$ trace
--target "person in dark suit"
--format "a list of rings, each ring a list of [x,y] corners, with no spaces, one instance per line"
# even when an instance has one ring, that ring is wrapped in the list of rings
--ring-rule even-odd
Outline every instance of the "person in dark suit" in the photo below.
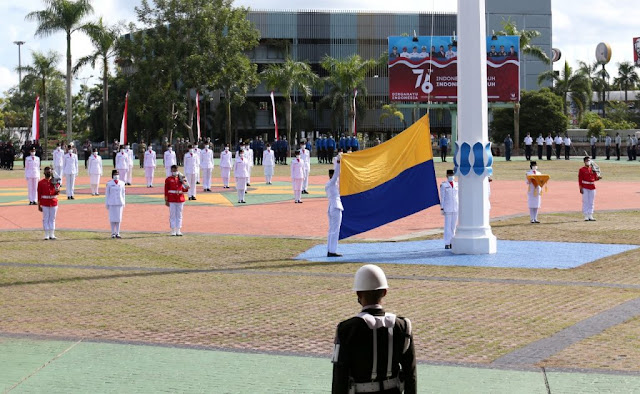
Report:
[[[358,315],[342,322],[337,327],[332,358],[333,370],[332,393],[366,392],[371,393],[400,393],[415,394],[417,390],[416,360],[410,320],[384,311],[381,304],[387,293],[388,286],[386,277],[382,269],[375,265],[369,264],[361,267],[355,274],[354,287],[362,310]]]

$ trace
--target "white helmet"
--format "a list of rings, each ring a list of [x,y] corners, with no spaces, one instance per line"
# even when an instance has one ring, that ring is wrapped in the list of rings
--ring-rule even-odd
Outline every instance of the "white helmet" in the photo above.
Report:
[[[381,268],[372,264],[367,264],[358,269],[355,275],[353,291],[367,291],[383,289],[387,289],[389,288],[385,274]]]

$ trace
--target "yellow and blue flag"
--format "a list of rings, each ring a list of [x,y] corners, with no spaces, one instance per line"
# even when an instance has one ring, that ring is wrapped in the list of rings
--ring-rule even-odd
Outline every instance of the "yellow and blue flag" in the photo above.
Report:
[[[343,239],[372,229],[418,212],[431,206],[439,204],[439,197],[433,161],[428,114],[392,139],[373,148],[344,155],[341,160],[340,187],[341,200],[344,208],[339,238]]]

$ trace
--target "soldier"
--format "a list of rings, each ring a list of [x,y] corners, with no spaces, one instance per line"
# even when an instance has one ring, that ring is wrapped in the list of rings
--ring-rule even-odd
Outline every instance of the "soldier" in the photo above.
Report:
[[[59,194],[60,187],[59,178],[53,177],[51,167],[45,167],[44,172],[44,178],[38,182],[37,192],[38,204],[38,210],[43,213],[43,227],[45,234],[44,240],[56,240],[55,231],[55,221],[57,213],[58,203],[57,195]]]
[[[196,200],[196,175],[198,168],[197,154],[194,153],[193,145],[189,144],[188,147],[188,151],[185,155],[183,160],[184,164],[185,175],[189,184],[193,186],[189,188],[188,194],[189,196],[189,200]]]
[[[212,172],[214,168],[214,158],[212,149],[210,149],[210,145],[207,143],[201,151],[200,154],[200,168],[202,169],[203,177],[203,188],[205,192],[211,192],[211,184]]]
[[[93,154],[90,155],[88,162],[88,170],[90,181],[91,192],[92,196],[99,196],[99,189],[100,179],[103,174],[103,168],[102,157],[98,153],[98,148],[93,148]]]
[[[447,153],[449,141],[443,133],[440,138],[439,143],[441,156],[441,160],[442,162],[446,162]],[[506,145],[506,141],[505,139],[505,143]]]
[[[619,161],[621,156],[621,142],[622,140],[620,135],[618,134],[620,133],[616,133],[615,142],[616,147],[616,151],[617,161]]]
[[[53,167],[54,175],[61,178],[63,174],[64,158],[65,153],[62,147],[61,143],[57,143],[56,148],[53,152]],[[62,177],[61,180],[62,185]]]
[[[14,164],[16,151],[14,146],[13,145],[12,141],[8,141],[5,148],[5,152],[7,164],[7,169],[12,170],[14,169]]]
[[[188,191],[190,187],[186,179],[180,176],[177,165],[174,164],[170,167],[171,175],[165,179],[165,189],[164,193],[166,206],[170,208],[169,217],[172,236],[183,236],[181,232],[184,201],[185,203],[184,192]]]
[[[553,149],[553,139],[551,133],[549,133],[545,140],[546,152],[547,160],[551,160],[552,153]]]
[[[359,141],[357,137],[351,137],[351,142],[350,146],[352,151],[355,152],[359,150],[360,150],[360,148]]]
[[[456,231],[458,216],[458,184],[455,180],[453,170],[447,170],[446,172],[447,180],[443,182],[440,187],[441,205],[441,212],[444,217],[444,237],[445,249],[452,249],[451,241]]]
[[[294,199],[295,203],[302,203],[301,199],[302,189],[304,178],[304,161],[301,157],[301,154],[299,150],[296,150],[295,155],[295,159],[292,160],[291,165],[291,176],[294,195]]]
[[[594,208],[594,203],[596,191],[595,182],[601,179],[591,168],[591,159],[587,156],[583,158],[584,166],[580,168],[578,176],[580,193],[582,194],[582,209],[585,221],[595,221],[593,216]]]
[[[326,140],[324,136],[323,136],[315,141],[318,161],[319,164],[324,163],[325,157],[325,146]]]
[[[115,139],[111,145],[111,153],[113,161],[113,165],[114,169],[116,165],[116,157],[119,152],[120,148],[119,140]]]
[[[67,147],[67,153],[65,153],[64,158],[63,172],[66,179],[66,191],[67,199],[74,200],[74,195],[75,179],[78,174],[78,159],[77,155],[73,151],[73,147],[70,143]]]
[[[606,160],[610,160],[611,147],[612,139],[608,134],[605,138],[605,148]]]
[[[112,179],[107,182],[105,189],[105,204],[109,214],[109,218],[111,229],[111,238],[115,238],[120,239],[121,237],[119,232],[122,219],[123,210],[125,206],[125,199],[126,195],[124,182],[119,180],[119,171],[115,168],[112,172]]]
[[[165,137],[163,137],[163,140],[161,150],[162,148],[161,152],[166,152],[170,143],[169,144],[168,139],[165,135]]]
[[[274,173],[275,159],[274,153],[271,149],[271,146],[268,142],[266,145],[266,149],[263,153],[262,163],[265,177],[265,181],[268,186],[272,184],[271,180]]]
[[[527,191],[527,196],[528,206],[530,214],[530,223],[540,223],[538,220],[538,212],[541,205],[541,196],[542,190],[541,186],[533,183],[526,177]],[[527,172],[526,175],[534,175],[541,174],[537,169],[537,161],[530,161],[530,171]]]
[[[288,142],[286,137],[283,137],[282,144],[282,154],[283,152],[282,159],[282,163],[283,165],[287,165],[287,159],[289,155],[290,151],[290,147],[289,142]]]
[[[596,153],[597,147],[596,148],[597,141],[597,137],[596,139],[595,135],[592,135],[590,139],[591,155],[592,159],[596,159]]]
[[[137,148],[138,152],[137,153],[137,157],[139,161],[139,166],[141,169],[144,168],[144,159],[146,152],[147,148],[143,138],[140,142]]]
[[[29,153],[31,149],[31,141],[27,141],[22,145],[21,150],[23,157],[23,168],[25,168],[25,165],[26,159],[29,155]]]
[[[382,300],[387,294],[388,285],[386,277],[382,269],[375,265],[369,264],[361,267],[355,274],[353,289],[363,310],[358,315],[342,322],[337,326],[332,359],[333,367],[332,393],[398,393],[415,394],[417,390],[416,360],[410,320],[384,311],[382,307]]]
[[[506,161],[511,161],[511,153],[513,145],[513,141],[509,133],[505,139],[504,138],[505,153],[505,157]]]
[[[173,150],[171,144],[168,144],[167,149],[164,153],[163,158],[163,166],[165,167],[166,175],[167,177],[171,176],[172,172],[171,167],[177,163],[177,159],[176,154]]]
[[[558,134],[557,134],[554,140],[555,145],[556,157],[558,160],[560,159],[563,142],[563,138]]]
[[[232,154],[229,149],[229,144],[226,144],[223,150],[220,155],[220,160],[221,176],[223,183],[223,188],[228,189],[229,187],[229,179],[232,166]]]
[[[341,202],[339,188],[340,164],[340,158],[338,158],[334,167],[334,169],[329,170],[329,176],[330,180],[325,184],[325,190],[329,204],[328,211],[329,227],[327,241],[327,257],[341,257],[341,255],[337,253],[337,249],[340,229],[342,218],[343,206]]]
[[[128,163],[126,174],[123,174],[120,172],[121,175],[125,175],[125,184],[127,185],[131,185],[132,183],[133,172],[134,154],[133,150],[130,147],[128,143],[125,146],[125,152],[129,158]]]
[[[126,151],[124,146],[121,147],[120,151],[116,157],[116,164],[115,169],[118,170],[119,176],[122,175],[123,179],[121,179],[121,183],[127,184],[127,176],[129,167],[133,164],[130,163],[130,157]]]
[[[88,138],[83,144],[82,149],[83,150],[85,165],[84,163],[85,169],[88,169],[88,161],[91,155],[92,149],[92,145]]]
[[[302,186],[302,194],[309,194],[307,190],[308,186],[308,182],[310,170],[310,164],[311,154],[310,150],[306,149],[306,145],[304,139],[300,144],[300,159],[304,162],[303,171],[304,176]]]
[[[157,156],[151,144],[149,144],[148,149],[144,153],[144,158],[143,162],[145,173],[145,178],[148,189],[149,188],[153,187],[154,177],[156,165],[156,158]]]
[[[338,143],[340,150],[341,148],[344,153],[347,149],[347,141],[344,135],[345,134],[342,134]]]
[[[37,201],[38,199],[37,194],[38,182],[40,178],[40,159],[36,155],[36,149],[34,145],[30,149],[29,156],[25,160],[25,176],[27,183],[29,205],[38,205]]]
[[[244,156],[244,151],[240,149],[236,157],[234,167],[234,173],[236,182],[236,186],[238,197],[238,203],[245,203],[245,196],[247,184],[248,170],[249,165],[248,161]]]
[[[263,165],[263,153],[265,148],[265,144],[261,136],[258,136],[257,139],[256,145],[255,156],[257,159],[257,164],[259,165]]]
[[[43,153],[43,149],[41,145],[39,144],[39,140],[35,140],[33,145],[36,147],[36,155],[42,162]]]
[[[327,153],[326,151],[327,157],[327,163],[328,163],[332,162],[336,146],[335,140],[334,140],[332,135],[329,135],[327,142]]]

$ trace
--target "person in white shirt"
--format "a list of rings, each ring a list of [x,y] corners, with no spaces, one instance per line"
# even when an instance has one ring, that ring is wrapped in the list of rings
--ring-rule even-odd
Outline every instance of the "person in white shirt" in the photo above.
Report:
[[[245,196],[247,184],[248,170],[249,167],[247,158],[244,155],[244,151],[241,149],[238,153],[235,160],[234,169],[234,174],[236,182],[236,186],[238,197],[238,203],[245,203]]]
[[[545,139],[545,143],[547,160],[551,160],[552,153],[553,149],[553,143],[554,141],[551,135],[551,133],[549,133],[547,137]]]
[[[102,157],[98,153],[98,149],[93,147],[93,153],[89,156],[88,163],[88,170],[90,181],[91,192],[92,196],[99,196],[99,186],[101,177],[103,174],[103,168]]]
[[[292,183],[294,194],[294,199],[295,203],[302,203],[301,199],[303,180],[304,182],[304,162],[302,158],[299,150],[296,150],[295,155],[295,159],[292,160],[291,165],[291,175]]]
[[[229,179],[232,166],[232,154],[229,149],[228,143],[224,148],[220,155],[220,160],[221,176],[223,183],[223,188],[228,189],[229,187]]]
[[[303,140],[300,144],[300,156],[304,163],[303,172],[304,170],[304,177],[302,187],[302,194],[309,194],[307,190],[308,186],[308,179],[309,179],[311,155],[309,150],[306,149],[306,142]]]
[[[29,155],[25,160],[24,168],[25,172],[25,176],[27,183],[28,197],[29,201],[29,205],[37,205],[38,198],[37,195],[37,191],[38,183],[40,179],[40,159],[36,155],[36,148],[32,146],[30,150]]]
[[[214,160],[213,151],[207,143],[200,153],[200,168],[202,169],[203,181],[203,188],[205,192],[211,192],[211,187],[212,173],[214,166]]]
[[[557,134],[554,140],[555,145],[556,157],[558,160],[560,159],[563,142],[563,138],[558,134]]]
[[[67,153],[64,156],[64,160],[63,173],[66,178],[67,182],[66,189],[67,199],[74,200],[74,195],[75,179],[78,173],[78,159],[77,155],[73,151],[73,145],[68,145]]]
[[[144,167],[146,183],[148,188],[153,187],[154,178],[156,165],[156,158],[157,156],[150,142],[148,149],[144,152]]]
[[[618,132],[616,135],[614,142],[615,140],[616,152],[617,159],[619,162],[621,155],[621,147],[622,139]]]
[[[571,139],[567,136],[569,135],[565,135],[563,142],[565,149],[565,160],[570,160],[570,155]]]
[[[251,149],[249,144],[245,144],[244,148],[244,152],[245,158],[247,162],[248,167],[247,186],[251,186],[251,176],[252,170],[254,166],[253,161],[254,157],[254,153],[253,149]]]
[[[605,148],[606,160],[610,160],[611,149],[612,139],[608,134],[605,138]]]
[[[441,207],[441,212],[444,217],[444,237],[445,249],[451,249],[452,245],[451,244],[452,239],[455,234],[458,218],[458,184],[455,180],[453,170],[446,170],[447,180],[443,182],[440,187]]]
[[[543,152],[544,138],[542,134],[543,133],[540,133],[536,140],[538,157],[539,160],[542,160]]]
[[[596,143],[597,145],[597,139],[596,137],[592,135],[590,139],[591,155],[592,159],[596,159],[597,148]]]
[[[64,161],[64,155],[65,153],[60,143],[58,143],[56,148],[53,152],[53,172],[52,177],[60,177],[60,182],[62,185],[62,180]]]
[[[196,185],[200,184],[201,176],[200,172],[201,168],[200,164],[201,162],[201,149],[199,149],[198,145],[194,143],[193,148],[193,152],[195,156],[196,160],[196,168],[195,172],[196,176],[195,181],[196,179]]]
[[[131,185],[132,183],[133,169],[134,155],[133,151],[127,143],[124,150],[128,157],[128,165],[127,170],[125,173],[121,173],[123,177],[126,185]]]
[[[119,176],[123,176],[120,179],[121,183],[128,184],[127,180],[127,176],[129,169],[132,165],[130,162],[130,157],[123,146],[121,144],[120,150],[116,156],[116,164],[115,169],[119,171]]]
[[[530,223],[540,223],[538,220],[538,211],[541,205],[541,198],[542,188],[538,185],[534,185],[526,176],[528,206],[530,214]],[[537,161],[530,161],[530,171],[527,172],[526,175],[536,175],[541,174],[537,169]]]
[[[272,178],[274,173],[275,159],[275,155],[273,150],[271,150],[271,145],[267,143],[266,148],[263,153],[263,157],[262,161],[265,178],[266,184],[271,185]]]
[[[524,138],[525,152],[525,156],[526,160],[530,160],[531,156],[532,146],[533,140],[530,135],[530,133],[527,133],[526,137]]]
[[[337,249],[342,218],[343,206],[341,202],[339,188],[340,164],[340,157],[338,157],[333,169],[329,171],[330,180],[326,183],[325,188],[329,206],[328,207],[328,212],[329,226],[327,240],[327,257],[340,257],[341,255],[337,253]]]
[[[172,176],[172,173],[171,168],[173,165],[177,165],[176,157],[176,153],[173,150],[171,145],[169,144],[166,151],[164,152],[163,159],[163,164],[165,168],[166,173],[166,177],[168,177]]]
[[[119,180],[119,170],[112,170],[112,180],[107,182],[105,190],[105,204],[109,214],[109,218],[111,229],[111,238],[121,238],[120,233],[120,226],[122,219],[123,210],[125,206],[125,186],[124,182]]]
[[[198,168],[198,162],[197,155],[194,151],[193,145],[189,144],[188,147],[188,152],[184,156],[184,165],[185,175],[189,184],[194,185],[197,183],[196,179]],[[196,186],[190,188],[188,192],[189,200],[196,200]]]

